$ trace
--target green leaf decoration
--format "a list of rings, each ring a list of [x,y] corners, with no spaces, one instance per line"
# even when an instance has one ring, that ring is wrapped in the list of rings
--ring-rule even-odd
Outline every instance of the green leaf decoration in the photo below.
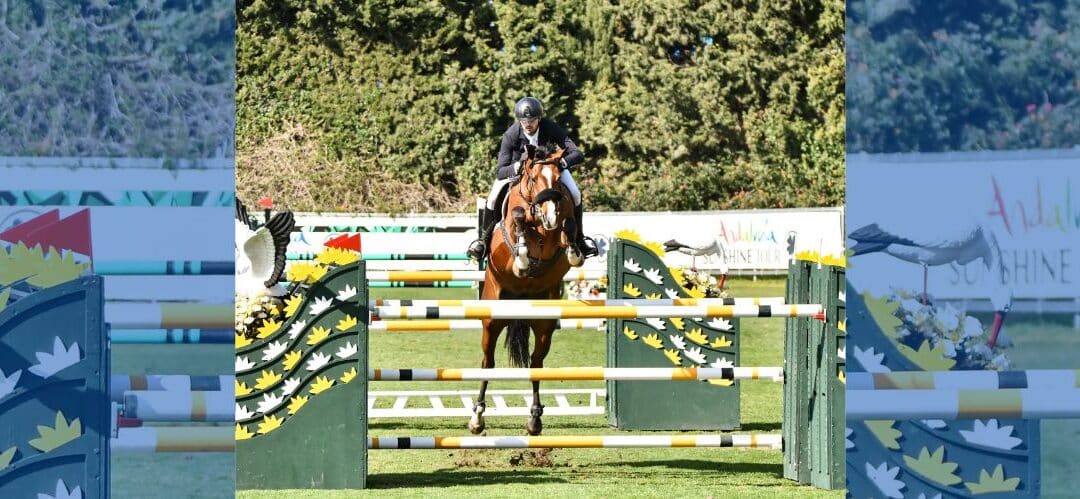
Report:
[[[1016,490],[1020,481],[1019,477],[1005,479],[1002,465],[998,464],[992,474],[988,474],[986,470],[980,470],[978,483],[965,482],[964,484],[970,491],[973,495],[993,493],[1010,492]]]
[[[56,413],[55,427],[51,427],[43,425],[38,425],[37,427],[40,437],[29,441],[30,445],[43,452],[48,452],[78,438],[81,434],[81,423],[78,417],[69,424],[61,411]]]
[[[87,263],[76,263],[71,253],[61,256],[55,248],[50,248],[48,255],[40,264],[35,275],[28,280],[29,284],[42,288],[49,288],[75,279],[89,267]]]
[[[929,479],[946,486],[958,484],[963,480],[954,473],[959,464],[944,461],[945,446],[940,446],[932,455],[925,447],[920,451],[918,459],[913,458],[907,455],[903,456],[905,462],[911,470],[918,472]]]
[[[894,450],[899,450],[898,439],[902,436],[902,432],[894,428],[895,420],[879,420],[877,421],[865,421],[865,424],[878,441],[882,443],[887,448]]]
[[[11,447],[5,451],[0,454],[0,470],[1,470],[9,466],[15,454],[17,447]]]

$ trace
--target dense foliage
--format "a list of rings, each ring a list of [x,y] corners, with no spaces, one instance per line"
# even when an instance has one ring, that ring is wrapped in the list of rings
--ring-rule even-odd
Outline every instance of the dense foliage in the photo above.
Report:
[[[930,0],[849,1],[847,18],[848,107],[847,151],[854,152],[936,152],[961,150],[1071,148],[1080,144],[1080,0],[1041,0],[1037,1],[975,0],[964,2],[941,2]]]
[[[471,197],[489,190],[500,136],[512,122],[511,105],[525,94],[541,98],[549,115],[566,127],[588,159],[575,176],[585,192],[587,209],[668,210],[839,205],[843,202],[844,73],[842,1],[809,2],[793,0],[767,2],[623,0],[560,0],[544,2],[377,0],[241,0],[238,5],[238,189],[243,198],[272,194],[298,209],[343,210],[415,210],[468,207]]]
[[[199,158],[232,156],[234,120],[234,55],[235,11],[231,3],[221,0],[199,0],[76,2],[49,0],[12,1],[0,0],[0,68],[10,68],[0,73],[0,154],[11,156],[105,156]]]

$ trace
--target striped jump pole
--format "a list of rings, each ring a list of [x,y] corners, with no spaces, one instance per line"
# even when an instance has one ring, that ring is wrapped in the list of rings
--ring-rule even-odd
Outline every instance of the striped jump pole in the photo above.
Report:
[[[407,332],[443,332],[463,330],[478,330],[482,328],[482,321],[478,320],[379,320],[371,322],[368,327],[368,331]],[[605,326],[606,321],[599,319],[560,319],[559,324],[559,329],[568,330],[599,330]]]
[[[466,261],[471,258],[464,253],[362,253],[359,259],[367,261]],[[286,260],[313,260],[318,256],[318,252],[291,252],[286,255]]]
[[[122,415],[126,418],[158,422],[171,421],[197,422],[214,421],[235,421],[234,396],[231,386],[228,391],[132,391],[124,393]]]
[[[376,281],[375,281],[367,283],[369,288],[471,288],[476,285],[476,281],[445,281],[423,282]]]
[[[369,301],[369,307],[449,307],[453,306],[466,307],[481,307],[507,303],[523,306],[558,306],[569,307],[586,306],[590,307],[603,306],[702,306],[715,305],[738,306],[786,306],[785,297],[759,297],[757,298],[687,298],[665,299],[585,299],[576,300],[554,299],[516,300],[485,300],[417,299],[378,299]]]
[[[170,303],[105,303],[105,320],[115,329],[234,329],[234,304]]]
[[[503,436],[481,437],[368,437],[368,449],[499,449],[550,448],[642,448],[665,447],[717,447],[782,449],[782,436],[778,434],[720,434],[716,435],[621,435],[587,436],[572,435],[562,436]]]
[[[854,372],[847,373],[846,390],[948,390],[975,389],[982,390],[1005,389],[1057,389],[1066,390],[1080,388],[1080,370],[1037,370],[1001,371],[972,370],[968,371],[919,371],[901,372],[897,371],[878,373]]]
[[[105,260],[93,262],[94,272],[100,275],[152,276],[167,275],[231,275],[235,273],[234,262],[226,261],[197,261],[165,260],[161,261],[147,260]]]
[[[483,369],[479,368],[427,369],[372,369],[368,371],[368,380],[373,381],[483,381],[506,380],[539,381],[604,380],[610,381],[633,380],[707,380],[712,379],[735,380],[766,380],[782,382],[784,378],[783,367],[734,367],[712,368],[615,368],[593,367],[572,367],[568,368],[501,368]]]
[[[415,271],[395,270],[368,270],[366,274],[368,281],[428,282],[443,281],[483,281],[485,277],[485,271],[479,270],[419,270]],[[573,270],[564,275],[563,281],[594,280],[606,277],[606,271],[600,270]]]
[[[992,418],[1015,419],[1050,419],[1061,418],[1070,419],[1080,417],[1080,389],[1047,389],[945,390],[851,390],[846,392],[846,419],[851,420],[959,419],[987,419]]]
[[[109,332],[110,341],[114,344],[231,344],[235,342],[235,331],[225,329],[131,329],[129,330],[113,330]]]
[[[172,452],[235,452],[235,429],[230,426],[214,427],[198,426],[188,427],[153,427],[119,428],[116,437],[110,439],[111,450],[119,452],[134,452],[149,453]]]
[[[571,319],[602,318],[625,319],[652,318],[704,318],[765,317],[810,317],[824,321],[824,308],[820,305],[733,305],[663,306],[624,306],[610,305],[588,306],[533,306],[528,304],[491,300],[487,306],[434,307],[414,306],[371,306],[372,318],[389,319],[408,319],[412,318],[435,319]]]
[[[111,375],[109,389],[111,400],[117,402],[123,401],[125,392],[162,391],[190,392],[195,391],[221,391],[232,392],[236,378],[232,375],[209,375],[205,376],[189,375]]]

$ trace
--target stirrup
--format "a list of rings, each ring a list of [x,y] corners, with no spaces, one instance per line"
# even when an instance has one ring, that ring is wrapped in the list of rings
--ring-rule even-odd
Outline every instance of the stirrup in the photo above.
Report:
[[[486,243],[482,239],[478,239],[471,243],[466,252],[467,255],[479,261],[483,259],[487,251]]]
[[[583,258],[587,258],[591,256],[598,256],[599,252],[593,239],[587,236],[581,236],[581,238],[578,242],[579,250],[581,253]]]

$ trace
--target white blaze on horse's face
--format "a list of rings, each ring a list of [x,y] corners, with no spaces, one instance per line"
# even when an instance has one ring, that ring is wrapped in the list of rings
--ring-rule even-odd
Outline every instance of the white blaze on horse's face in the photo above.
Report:
[[[542,215],[540,219],[545,230],[555,230],[558,226],[558,203],[554,200],[547,200],[541,206]],[[553,169],[554,168],[548,167],[542,170],[541,174],[544,178],[549,189],[554,188],[555,183]]]

